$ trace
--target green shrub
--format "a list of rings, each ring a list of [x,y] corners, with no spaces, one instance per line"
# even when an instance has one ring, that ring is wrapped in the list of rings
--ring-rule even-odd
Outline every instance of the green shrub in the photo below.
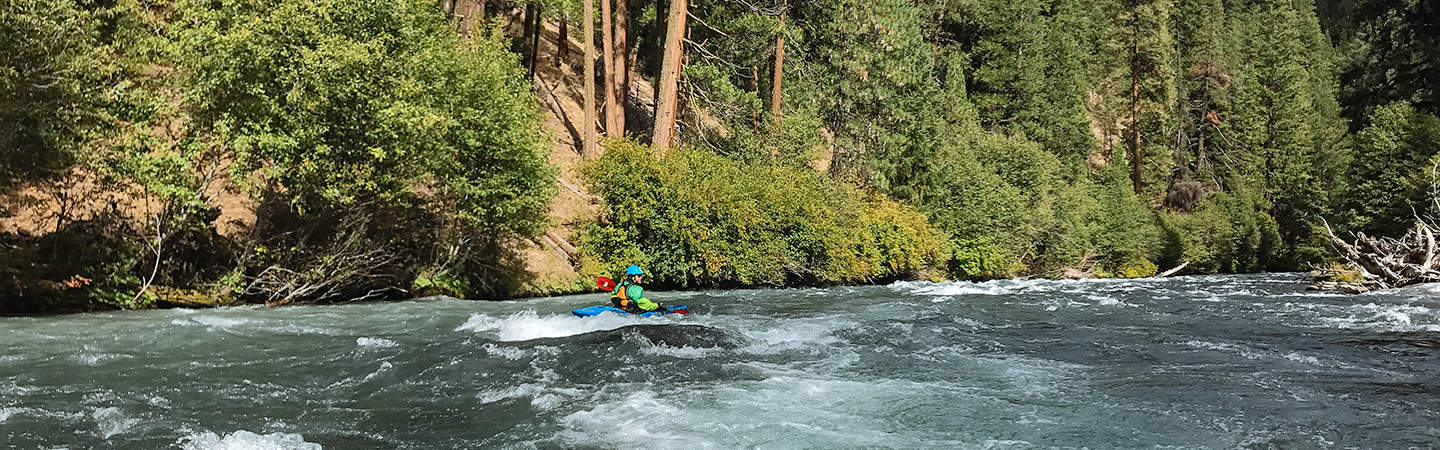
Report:
[[[1161,225],[1168,240],[1165,258],[1175,264],[1190,261],[1189,271],[1203,273],[1242,273],[1264,270],[1281,257],[1277,254],[1281,249],[1278,225],[1265,211],[1267,207],[1262,198],[1245,192],[1231,193],[1220,192],[1203,201],[1192,213],[1167,212],[1160,215]]]
[[[468,295],[501,295],[520,283],[497,280],[511,275],[501,243],[534,235],[544,229],[555,177],[534,96],[514,54],[507,52],[497,36],[461,39],[451,22],[429,1],[372,2],[357,0],[266,0],[192,4],[178,30],[190,112],[190,135],[194,142],[230,151],[232,178],[243,182],[262,202],[255,243],[273,250],[267,258],[249,258],[252,294],[303,285],[340,283],[333,289],[295,291],[296,300],[341,297],[383,291],[402,293],[419,273],[447,273],[451,280],[440,284]]]
[[[1086,266],[1093,266],[1108,274],[1125,277],[1146,276],[1154,274],[1153,263],[1160,240],[1160,232],[1153,214],[1133,192],[1123,167],[1113,165],[1104,169],[1091,180],[1088,176],[1058,190],[1054,203],[1054,219],[1046,224],[1039,239],[1035,268],[1037,272],[1048,273],[1067,268]]]
[[[918,212],[902,204],[878,197],[869,197],[857,189],[807,168],[769,162],[743,163],[703,150],[681,149],[662,159],[654,157],[647,148],[630,142],[611,142],[605,156],[583,167],[584,176],[592,191],[604,199],[605,208],[600,221],[587,228],[579,240],[589,274],[613,274],[631,262],[645,267],[658,283],[679,286],[726,284],[777,285],[798,282],[850,282],[923,276],[942,261],[943,240]]]

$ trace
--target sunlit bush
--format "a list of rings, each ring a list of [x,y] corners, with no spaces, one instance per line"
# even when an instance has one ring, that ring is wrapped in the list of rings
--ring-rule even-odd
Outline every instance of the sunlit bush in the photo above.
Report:
[[[761,162],[745,164],[703,150],[681,149],[664,158],[655,158],[647,148],[628,142],[611,142],[605,156],[584,167],[584,176],[592,191],[604,198],[605,210],[601,219],[584,233],[580,242],[596,273],[613,273],[630,262],[646,267],[659,283],[682,286],[725,284],[776,285],[799,282],[857,282],[881,279],[922,277],[939,266],[945,246],[938,232],[910,207],[871,195],[807,168]]]

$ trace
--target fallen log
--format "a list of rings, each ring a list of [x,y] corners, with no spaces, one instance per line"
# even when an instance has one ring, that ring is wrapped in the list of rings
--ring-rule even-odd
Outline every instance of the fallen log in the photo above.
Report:
[[[1394,288],[1423,283],[1440,282],[1440,255],[1437,256],[1436,231],[1433,225],[1417,219],[1415,225],[1400,239],[1385,237],[1372,237],[1362,233],[1356,233],[1353,243],[1337,237],[1326,222],[1326,230],[1336,250],[1360,276],[1360,282],[1340,281],[1348,285],[1339,289],[1349,291]],[[1335,274],[1317,270],[1312,276],[1312,287],[1323,289],[1335,289],[1331,286]]]
[[[1171,276],[1179,272],[1184,269],[1189,265],[1190,261],[1185,261],[1173,268],[1157,275],[1156,277],[1162,278]]]

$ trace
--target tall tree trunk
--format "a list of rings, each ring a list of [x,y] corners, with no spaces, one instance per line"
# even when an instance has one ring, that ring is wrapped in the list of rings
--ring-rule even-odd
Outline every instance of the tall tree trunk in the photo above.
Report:
[[[593,42],[594,31],[593,0],[583,0],[584,16],[582,37],[584,48],[583,70],[584,74],[584,117],[581,126],[584,130],[583,139],[582,156],[592,159],[598,156],[596,146],[596,124],[595,77],[594,68],[595,54]]]
[[[562,66],[568,64],[569,52],[570,47],[568,43],[568,14],[561,12],[558,32],[557,65]]]
[[[534,79],[538,62],[539,48],[542,41],[541,36],[543,29],[543,5],[536,3],[533,24],[531,25],[533,30],[531,37],[530,56],[529,79]]]
[[[626,130],[626,112],[628,108],[629,78],[629,55],[628,34],[629,30],[628,9],[629,0],[616,0],[614,42],[615,40],[615,53],[614,67],[616,75],[615,95],[618,103],[615,137],[624,137]]]
[[[456,10],[459,16],[458,30],[461,35],[468,38],[478,19],[475,15],[475,12],[478,7],[479,0],[457,0],[459,4],[457,5]]]
[[[484,20],[486,17],[486,12],[487,0],[477,0],[477,9],[476,16],[477,20]]]
[[[525,12],[522,21],[522,36],[521,40],[522,62],[524,67],[528,68],[532,67],[531,54],[532,41],[533,42],[531,25],[536,14],[536,4],[533,2],[527,2]]]
[[[671,0],[660,81],[660,94],[653,135],[653,148],[659,153],[664,154],[672,144],[678,99],[678,80],[681,67],[688,6],[686,0]]]
[[[1131,113],[1132,140],[1131,147],[1131,176],[1134,190],[1137,195],[1143,195],[1142,169],[1143,165],[1141,143],[1140,95],[1139,80],[1139,20],[1135,19],[1134,37],[1130,56],[1132,81],[1131,92],[1131,100],[1132,104]]]
[[[615,93],[616,80],[614,58],[614,46],[611,4],[612,0],[601,0],[602,52],[602,61],[604,102],[605,129],[607,137],[617,137],[618,126],[616,122],[617,112]]]
[[[655,0],[655,5],[656,17],[650,34],[656,38],[651,40],[653,41],[653,46],[650,50],[651,57],[655,58],[654,61],[660,62],[663,66],[664,56],[664,47],[663,42],[659,37],[663,35],[664,23],[660,18],[667,17],[666,10],[667,0]],[[652,81],[652,104],[659,106],[660,92],[658,80],[660,73],[658,70],[655,74],[656,79]],[[658,115],[658,107],[656,112]]]
[[[781,117],[782,97],[782,83],[784,52],[785,39],[784,36],[788,3],[782,5],[782,10],[780,18],[781,32],[777,35],[773,76],[773,81],[771,89],[772,115],[777,119]]]

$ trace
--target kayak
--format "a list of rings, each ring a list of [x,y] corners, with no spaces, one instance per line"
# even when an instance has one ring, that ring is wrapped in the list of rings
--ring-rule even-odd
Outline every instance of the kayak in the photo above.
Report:
[[[597,305],[571,310],[574,315],[580,317],[591,317],[606,313],[612,313],[616,315],[627,316],[635,316],[648,317],[672,314],[689,314],[688,307],[684,305],[664,306],[660,309],[653,311],[637,314],[629,313],[613,306],[605,305]]]

